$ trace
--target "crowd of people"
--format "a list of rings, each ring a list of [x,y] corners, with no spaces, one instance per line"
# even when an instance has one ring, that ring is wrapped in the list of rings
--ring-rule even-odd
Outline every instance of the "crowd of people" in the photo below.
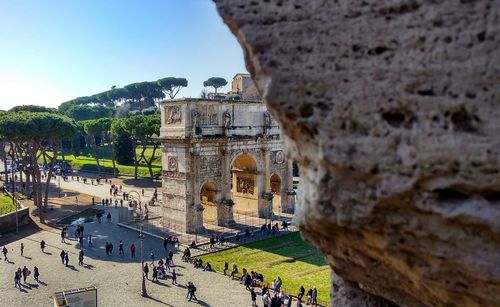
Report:
[[[287,294],[283,288],[283,284],[282,280],[279,276],[271,282],[271,286],[267,283],[265,283],[263,274],[255,271],[249,271],[243,268],[240,276],[238,265],[234,263],[230,272],[229,271],[229,263],[225,262],[222,271],[223,275],[238,281],[249,291],[252,302],[252,306],[257,306],[256,303],[257,296],[255,290],[256,286],[261,288],[262,302],[264,307],[291,307],[294,300],[297,302],[295,306],[299,307],[303,306],[303,302],[307,305],[317,306],[317,297],[318,293],[316,287],[308,288],[307,294],[303,285],[301,285],[295,299],[292,294]],[[192,262],[194,268],[200,268],[204,271],[215,272],[215,270],[209,261],[204,263],[202,259],[197,257],[190,258],[191,254],[189,248],[186,248],[183,254],[183,260]]]

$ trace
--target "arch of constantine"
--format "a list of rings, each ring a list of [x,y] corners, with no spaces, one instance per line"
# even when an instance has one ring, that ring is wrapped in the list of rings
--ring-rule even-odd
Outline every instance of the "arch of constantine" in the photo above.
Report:
[[[283,151],[283,143],[280,137],[280,128],[272,118],[262,102],[253,101],[213,100],[187,98],[163,101],[161,115],[162,123],[160,137],[162,144],[163,182],[162,201],[165,212],[166,223],[180,225],[179,230],[186,233],[202,232],[205,223],[220,226],[233,226],[235,214],[246,214],[268,219],[272,218],[273,212],[294,212],[294,192],[292,186],[292,161],[287,159]]]

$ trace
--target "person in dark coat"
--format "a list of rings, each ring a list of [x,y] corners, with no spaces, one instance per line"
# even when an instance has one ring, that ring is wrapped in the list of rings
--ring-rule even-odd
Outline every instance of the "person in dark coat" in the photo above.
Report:
[[[61,257],[62,264],[64,264],[65,256],[65,252],[63,249],[60,254],[60,259]]]
[[[257,306],[256,301],[256,294],[253,287],[252,289],[251,287],[250,294],[251,294],[252,306]]]
[[[144,270],[144,274],[146,278],[147,280],[148,278],[149,268],[147,264],[145,264],[144,267],[143,272]]]

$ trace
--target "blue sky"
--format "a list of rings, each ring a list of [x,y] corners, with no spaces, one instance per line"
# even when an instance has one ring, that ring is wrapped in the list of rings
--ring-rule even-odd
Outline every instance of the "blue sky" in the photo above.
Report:
[[[108,89],[113,85],[120,87],[133,82],[150,81],[169,76],[188,78],[189,86],[181,91],[177,97],[197,97],[203,88],[203,81],[212,76],[221,76],[229,81],[237,72],[246,72],[242,49],[216,12],[215,6],[211,0],[10,0],[0,0],[0,109],[7,109],[19,104],[35,104],[55,107],[65,101],[81,96],[91,95]]]

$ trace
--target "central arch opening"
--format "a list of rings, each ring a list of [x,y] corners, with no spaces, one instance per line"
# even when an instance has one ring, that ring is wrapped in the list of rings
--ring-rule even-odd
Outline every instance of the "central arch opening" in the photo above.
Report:
[[[231,174],[232,180],[231,193],[234,204],[234,208],[233,209],[235,214],[257,215],[258,211],[258,197],[259,193],[258,188],[258,171],[256,159],[252,155],[245,153],[238,156],[233,162],[231,166]]]

